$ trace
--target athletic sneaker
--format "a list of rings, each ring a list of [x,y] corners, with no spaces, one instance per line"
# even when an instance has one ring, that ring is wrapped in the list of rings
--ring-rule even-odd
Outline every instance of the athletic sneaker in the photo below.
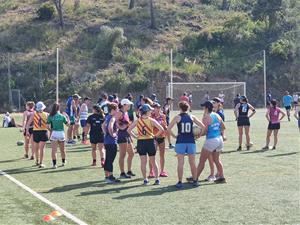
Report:
[[[193,182],[193,177],[187,177],[186,179],[188,182],[189,183]]]
[[[45,168],[45,165],[43,164],[39,164],[39,168]]]
[[[121,182],[118,178],[117,180],[113,175],[110,175],[107,179],[106,177],[106,181],[105,179],[106,183],[112,184],[116,183],[120,183]]]
[[[81,138],[78,134],[77,139],[77,140],[81,140]]]
[[[57,169],[57,165],[53,165],[52,168],[53,169]]]
[[[160,177],[168,177],[168,173],[165,171],[163,171],[160,173]]]
[[[276,146],[273,146],[272,150],[276,150]]]
[[[148,179],[144,179],[143,184],[144,185],[148,185],[149,184],[149,180]]]
[[[76,141],[74,140],[71,140],[67,141],[67,144],[76,144]]]
[[[247,151],[250,150],[251,146],[246,146],[246,149]]]
[[[34,160],[34,156],[32,156],[31,155],[30,160]]]
[[[216,177],[214,175],[210,175],[204,180],[210,182],[217,180],[216,179]]]
[[[194,187],[199,187],[200,185],[199,181],[198,180],[194,180],[192,184]]]
[[[160,185],[160,180],[158,179],[156,179],[153,185]]]
[[[64,162],[63,161],[61,166],[64,167],[67,163],[67,161]]]
[[[240,145],[237,149],[237,151],[242,151],[242,147]]]
[[[35,163],[35,166],[39,166],[39,164],[37,160]]]
[[[92,166],[96,166],[96,161],[93,161],[91,165]]]
[[[182,182],[179,181],[175,186],[175,187],[179,189],[183,188],[183,186]]]
[[[127,175],[132,177],[136,176],[132,171],[128,171],[127,174]]]
[[[269,146],[266,146],[261,149],[263,150],[269,150]]]
[[[123,172],[121,173],[119,178],[122,179],[129,179],[132,177],[128,175],[124,172]]]
[[[150,172],[148,178],[155,178],[155,174],[153,170],[151,171]]]
[[[24,154],[24,158],[29,158],[28,154]]]
[[[87,140],[83,140],[82,139],[81,144],[86,145],[88,144]]]
[[[174,149],[176,147],[174,145],[170,144],[169,145],[169,149]]]
[[[226,179],[223,177],[221,177],[217,179],[213,182],[218,183],[226,183]]]

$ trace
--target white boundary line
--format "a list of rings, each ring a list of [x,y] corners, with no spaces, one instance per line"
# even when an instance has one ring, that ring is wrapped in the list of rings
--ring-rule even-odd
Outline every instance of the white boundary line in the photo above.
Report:
[[[66,211],[57,205],[53,203],[27,186],[22,183],[6,173],[1,170],[0,171],[0,175],[2,175],[4,176],[17,185],[23,189],[30,193],[34,196],[40,200],[53,208],[61,213],[74,222],[79,225],[87,225],[87,224],[70,213]]]

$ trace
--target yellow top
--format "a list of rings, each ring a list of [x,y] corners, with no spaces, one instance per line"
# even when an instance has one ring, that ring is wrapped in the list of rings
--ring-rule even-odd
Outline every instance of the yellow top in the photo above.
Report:
[[[138,135],[138,140],[154,139],[154,135],[153,128],[154,128],[150,119],[151,118],[143,119],[142,117],[140,118],[139,118],[137,123]]]
[[[46,112],[35,112],[34,115],[34,120],[33,118],[34,124],[33,130],[36,131],[40,131],[47,130],[47,116],[48,116]]]

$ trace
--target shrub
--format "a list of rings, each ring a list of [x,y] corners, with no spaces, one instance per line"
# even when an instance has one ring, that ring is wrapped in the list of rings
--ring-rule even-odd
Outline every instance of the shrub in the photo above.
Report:
[[[52,19],[54,15],[55,9],[51,4],[47,3],[48,4],[43,4],[37,11],[38,19],[43,20],[50,20]]]

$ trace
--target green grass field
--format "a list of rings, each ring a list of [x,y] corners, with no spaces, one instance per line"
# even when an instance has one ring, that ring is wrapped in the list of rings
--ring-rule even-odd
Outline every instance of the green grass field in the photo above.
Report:
[[[259,150],[264,146],[267,123],[263,110],[259,110],[252,120],[251,134],[254,145],[251,151],[236,152],[237,144],[237,130],[231,111],[227,111],[226,134],[228,138],[222,157],[227,184],[217,184],[202,182],[200,188],[193,188],[186,184],[183,190],[178,190],[173,186],[177,182],[176,173],[176,159],[174,151],[167,149],[166,168],[170,176],[163,179],[160,186],[142,186],[138,154],[134,159],[134,171],[137,177],[117,185],[105,185],[103,169],[90,167],[91,159],[89,146],[76,145],[68,148],[68,165],[55,170],[51,169],[50,149],[46,149],[46,169],[39,169],[33,166],[33,161],[22,159],[23,153],[23,147],[16,147],[16,141],[23,138],[18,129],[0,129],[0,142],[1,148],[0,169],[12,176],[50,200],[89,224],[124,224],[128,225],[139,224],[300,224],[300,188],[299,133],[295,118],[291,122],[283,121],[277,150],[263,151]],[[54,210],[20,188],[3,176],[0,176],[0,224],[46,224],[42,220],[43,216]],[[62,216],[49,224],[73,224],[72,221]],[[200,179],[205,179],[209,172],[208,165]],[[189,176],[189,167],[186,161],[185,170],[185,176]],[[197,144],[199,152],[203,143],[203,137]],[[115,162],[115,175],[119,173],[117,162]],[[194,114],[200,117],[202,113],[198,112]]]

